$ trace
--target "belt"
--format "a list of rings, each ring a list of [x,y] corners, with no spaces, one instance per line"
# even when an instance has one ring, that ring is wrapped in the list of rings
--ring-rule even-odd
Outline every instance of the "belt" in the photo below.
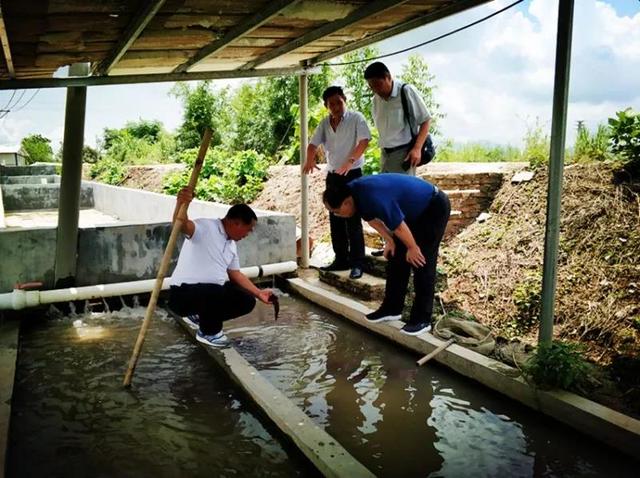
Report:
[[[408,148],[409,147],[414,143],[412,142],[410,142],[403,145],[395,146],[396,147],[382,148],[384,151],[384,152],[388,154],[399,150]]]

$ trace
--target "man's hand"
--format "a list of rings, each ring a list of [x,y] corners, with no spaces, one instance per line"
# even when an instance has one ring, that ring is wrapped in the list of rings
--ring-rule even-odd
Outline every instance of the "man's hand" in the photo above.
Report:
[[[303,168],[303,173],[306,174],[312,173],[315,169],[320,170],[320,167],[317,166],[315,159],[313,160],[307,160]]]
[[[405,159],[405,161],[409,163],[411,167],[417,167],[419,164],[421,160],[421,148],[417,148],[414,146],[409,152]]]
[[[257,299],[266,304],[270,304],[270,298],[273,294],[273,291],[270,289],[260,289],[256,296]]]
[[[341,175],[347,175],[350,170],[353,163],[349,160],[347,160],[339,169],[335,170],[335,173]]]
[[[418,245],[412,247],[407,250],[406,258],[407,262],[411,264],[414,267],[418,268],[424,266],[426,263],[426,261]]]
[[[394,240],[387,240],[385,243],[384,248],[383,255],[388,261],[395,253],[395,244]]]
[[[185,187],[181,189],[178,193],[177,197],[177,201],[179,205],[183,204],[187,204],[188,205],[193,199],[193,193],[190,189]]]

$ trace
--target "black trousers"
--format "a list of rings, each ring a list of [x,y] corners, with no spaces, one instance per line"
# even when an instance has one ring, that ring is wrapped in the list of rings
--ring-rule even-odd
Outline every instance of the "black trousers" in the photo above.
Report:
[[[200,330],[205,335],[214,335],[221,331],[223,322],[246,314],[252,311],[257,299],[229,281],[223,285],[202,283],[194,284],[183,284],[179,286],[170,286],[169,308],[182,316],[198,314],[200,319]]]
[[[356,214],[350,218],[341,218],[329,212],[330,218],[330,226],[332,245],[335,255],[335,261],[344,264],[350,264],[352,268],[356,266],[361,267],[364,259],[365,249],[362,223],[360,215]],[[345,176],[329,172],[326,179],[326,186],[341,184],[346,184],[352,180],[362,176],[362,170],[359,168],[350,170]]]
[[[384,301],[382,307],[394,313],[398,313],[403,310],[411,270],[413,269],[415,296],[409,322],[414,323],[431,323],[435,291],[437,258],[440,244],[443,237],[450,214],[450,202],[445,192],[439,191],[433,198],[424,212],[412,223],[407,224],[412,233],[426,260],[426,264],[419,268],[412,267],[406,260],[407,247],[394,235],[395,247],[395,254],[388,261],[386,270],[387,276]]]

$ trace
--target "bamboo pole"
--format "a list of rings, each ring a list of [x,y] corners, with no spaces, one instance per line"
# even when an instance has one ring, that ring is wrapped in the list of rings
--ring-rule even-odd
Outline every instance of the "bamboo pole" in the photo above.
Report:
[[[455,340],[453,339],[449,339],[448,341],[442,344],[425,356],[417,361],[417,365],[420,366],[424,365],[425,363],[443,351],[455,342]]]
[[[187,204],[182,204],[179,210],[173,225],[170,237],[164,252],[160,267],[157,274],[156,282],[147,307],[144,319],[133,350],[123,382],[123,387],[130,387],[132,378],[150,322],[156,307],[157,301],[177,240],[185,216],[187,211]],[[204,133],[196,161],[187,187],[193,192],[197,182],[211,138],[212,132],[207,128]]]

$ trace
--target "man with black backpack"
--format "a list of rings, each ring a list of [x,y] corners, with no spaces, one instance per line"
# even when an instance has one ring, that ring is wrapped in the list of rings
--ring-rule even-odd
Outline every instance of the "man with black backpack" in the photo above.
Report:
[[[429,132],[431,117],[422,98],[415,87],[393,79],[387,66],[380,62],[374,62],[365,69],[364,76],[374,94],[372,112],[375,125],[379,133],[379,145],[381,149],[381,172],[386,173],[391,172],[415,175],[415,168],[430,161],[436,153]]]

